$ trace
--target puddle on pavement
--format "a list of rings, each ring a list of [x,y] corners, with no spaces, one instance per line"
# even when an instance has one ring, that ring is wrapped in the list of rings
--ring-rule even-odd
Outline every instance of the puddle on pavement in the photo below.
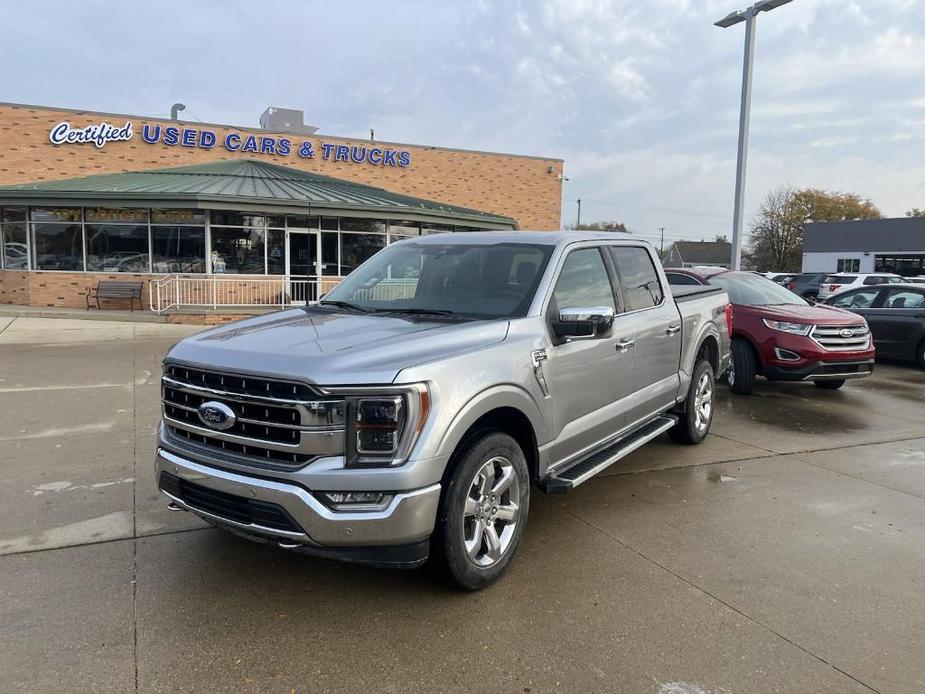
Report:
[[[818,434],[851,432],[870,428],[870,423],[860,416],[847,411],[852,405],[850,393],[836,392],[821,392],[813,386],[800,384],[781,389],[781,384],[758,383],[754,394],[750,396],[736,396],[727,391],[719,394],[720,412],[724,417],[769,425],[792,432],[797,431],[804,434]]]

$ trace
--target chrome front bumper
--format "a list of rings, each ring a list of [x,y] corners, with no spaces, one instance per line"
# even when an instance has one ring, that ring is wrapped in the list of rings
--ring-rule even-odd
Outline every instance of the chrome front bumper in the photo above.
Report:
[[[288,483],[247,476],[199,464],[158,447],[156,457],[156,477],[160,491],[178,506],[208,520],[253,537],[274,540],[285,547],[298,546],[325,548],[364,548],[419,543],[427,539],[433,531],[440,495],[440,484],[435,484],[411,491],[395,493],[386,509],[366,512],[344,512],[331,510],[303,487]],[[294,532],[241,522],[195,507],[161,488],[161,476],[163,472],[211,490],[277,505],[290,515],[302,532]]]

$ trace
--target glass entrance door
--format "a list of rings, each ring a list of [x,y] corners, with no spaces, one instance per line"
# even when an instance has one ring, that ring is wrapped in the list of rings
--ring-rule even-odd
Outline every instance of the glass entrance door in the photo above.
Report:
[[[290,230],[287,234],[287,274],[289,278],[289,291],[292,303],[303,303],[317,299],[318,275],[318,234],[311,232],[299,232]]]

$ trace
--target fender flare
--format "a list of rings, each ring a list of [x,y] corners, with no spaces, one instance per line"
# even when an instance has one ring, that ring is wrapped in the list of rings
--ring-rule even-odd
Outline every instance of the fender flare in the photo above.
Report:
[[[469,429],[484,415],[499,408],[513,409],[523,414],[530,423],[538,447],[548,439],[547,428],[537,403],[528,391],[516,385],[508,383],[492,386],[475,394],[460,408],[447,428],[438,446],[438,455],[451,455],[456,449]]]

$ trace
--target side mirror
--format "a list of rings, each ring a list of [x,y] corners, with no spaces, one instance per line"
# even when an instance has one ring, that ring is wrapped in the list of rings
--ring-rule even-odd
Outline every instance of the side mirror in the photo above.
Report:
[[[601,338],[608,334],[613,323],[615,314],[614,309],[608,306],[596,306],[592,307],[586,307],[564,308],[560,310],[558,320],[553,321],[551,326],[555,335],[568,341],[572,340]]]

